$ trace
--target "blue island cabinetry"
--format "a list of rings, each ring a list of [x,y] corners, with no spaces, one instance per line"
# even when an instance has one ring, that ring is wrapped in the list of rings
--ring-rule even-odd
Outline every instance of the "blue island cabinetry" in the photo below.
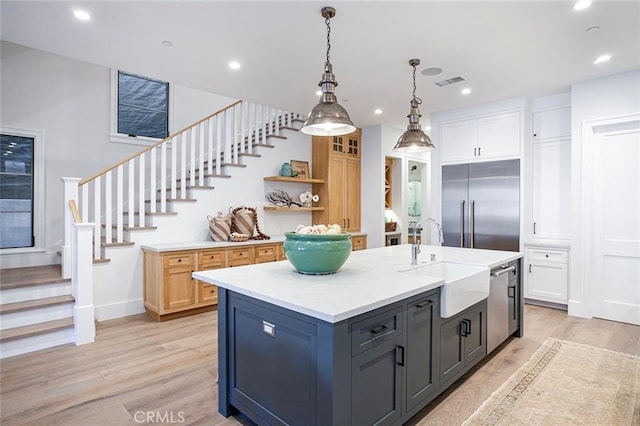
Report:
[[[337,323],[330,323],[225,289],[219,289],[219,411],[227,417],[238,410],[258,424],[336,425],[403,424],[486,355],[486,300],[444,321],[440,317],[440,289],[438,288]],[[441,365],[449,368],[449,356],[459,350],[461,340],[480,346],[474,348],[475,352],[450,374],[442,371]]]

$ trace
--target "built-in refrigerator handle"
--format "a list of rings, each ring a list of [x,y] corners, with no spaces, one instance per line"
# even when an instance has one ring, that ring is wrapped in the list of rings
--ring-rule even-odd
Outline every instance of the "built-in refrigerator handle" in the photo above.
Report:
[[[475,219],[475,200],[470,201],[470,248],[474,248],[474,239],[475,227],[474,223]]]
[[[464,212],[465,200],[461,200],[460,203],[460,247],[464,249]]]

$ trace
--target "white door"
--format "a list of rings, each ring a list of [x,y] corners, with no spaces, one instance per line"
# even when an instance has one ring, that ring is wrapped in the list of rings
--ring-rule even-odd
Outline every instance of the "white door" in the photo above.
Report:
[[[611,121],[591,128],[593,176],[593,196],[591,206],[593,222],[591,275],[593,316],[618,321],[640,325],[640,120],[636,117],[631,121]]]

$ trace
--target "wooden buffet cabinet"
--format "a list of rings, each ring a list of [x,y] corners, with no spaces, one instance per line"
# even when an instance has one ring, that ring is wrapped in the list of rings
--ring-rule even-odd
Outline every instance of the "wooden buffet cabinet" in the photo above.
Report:
[[[203,283],[192,278],[192,272],[282,260],[286,259],[284,255],[283,242],[257,242],[253,244],[218,248],[190,249],[157,252],[144,249],[144,302],[147,313],[158,320],[170,319],[215,309],[218,299],[217,287]]]
[[[325,210],[312,211],[313,224],[339,224],[345,231],[352,232],[360,231],[361,225],[361,204],[360,200],[361,184],[361,129],[357,129],[354,133],[342,136],[313,136],[312,149],[313,178],[324,180],[325,184],[313,184],[313,193],[320,196],[320,204]]]
[[[147,314],[158,320],[172,319],[216,309],[218,301],[218,288],[192,278],[192,272],[285,260],[283,242],[264,240],[245,243],[210,243],[218,247],[208,248],[181,248],[177,245],[171,249],[154,250],[152,246],[143,247],[144,261],[144,303]],[[366,234],[352,235],[353,250],[361,250],[366,248],[367,242]]]

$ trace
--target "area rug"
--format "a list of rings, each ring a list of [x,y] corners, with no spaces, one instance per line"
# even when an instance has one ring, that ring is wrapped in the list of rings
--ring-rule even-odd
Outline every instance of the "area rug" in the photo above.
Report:
[[[464,426],[483,425],[633,425],[640,421],[640,402],[638,392],[640,384],[640,357],[624,354],[577,343],[548,338],[533,356],[497,390],[464,422]]]

